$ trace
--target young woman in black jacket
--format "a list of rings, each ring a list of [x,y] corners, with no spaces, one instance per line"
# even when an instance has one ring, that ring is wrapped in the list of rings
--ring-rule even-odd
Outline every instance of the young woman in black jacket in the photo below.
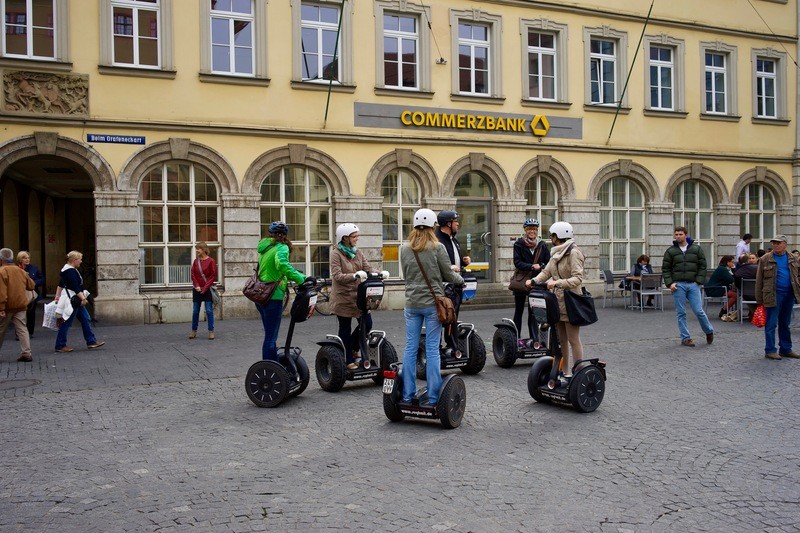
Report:
[[[514,243],[513,263],[516,269],[528,273],[530,278],[537,276],[550,260],[550,252],[545,242],[538,239],[539,221],[533,218],[529,218],[524,221],[523,226],[525,234]],[[527,298],[527,292],[514,292],[515,306],[514,321],[520,338],[528,337],[522,331],[522,318]],[[532,341],[538,342],[538,330],[534,328]]]

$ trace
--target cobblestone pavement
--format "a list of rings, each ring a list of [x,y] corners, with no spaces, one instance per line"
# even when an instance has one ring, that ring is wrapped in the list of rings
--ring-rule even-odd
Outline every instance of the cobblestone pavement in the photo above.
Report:
[[[317,340],[335,329],[335,318],[318,317],[297,326],[295,338],[312,370],[311,385],[300,396],[275,409],[258,409],[247,399],[243,379],[248,366],[259,358],[262,335],[260,321],[219,321],[216,341],[206,341],[202,324],[198,340],[187,340],[188,325],[111,326],[99,323],[96,333],[109,344],[91,353],[83,348],[79,327],[70,332],[73,354],[53,354],[55,332],[38,329],[33,341],[34,363],[17,363],[13,333],[9,333],[0,360],[0,433],[3,447],[0,484],[0,531],[290,531],[294,530],[471,531],[559,531],[635,532],[646,531],[797,531],[800,527],[800,428],[797,397],[800,360],[767,361],[763,356],[763,333],[752,326],[713,321],[718,333],[713,344],[707,346],[693,317],[689,320],[698,347],[680,347],[673,310],[640,312],[611,308],[600,311],[600,322],[582,331],[586,354],[608,361],[607,394],[599,410],[588,415],[534,402],[526,390],[529,361],[504,370],[496,366],[489,352],[486,368],[478,376],[466,376],[467,410],[461,427],[450,432],[433,423],[415,420],[391,424],[383,414],[380,388],[368,383],[349,384],[336,395],[320,390],[312,372]],[[465,306],[461,319],[475,323],[489,350],[495,321],[510,310],[474,311]],[[404,332],[401,311],[378,311],[373,317],[402,355]],[[800,348],[800,331],[793,331]]]

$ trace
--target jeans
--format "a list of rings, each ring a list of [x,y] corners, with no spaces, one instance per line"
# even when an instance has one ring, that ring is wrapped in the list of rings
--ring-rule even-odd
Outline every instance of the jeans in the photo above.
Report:
[[[192,325],[192,331],[197,331],[198,327],[201,303],[205,303],[205,309],[207,320],[208,332],[214,332],[214,320],[213,301],[206,301],[204,302],[193,302]]]
[[[709,334],[715,332],[702,306],[702,298],[699,285],[693,282],[680,281],[676,283],[677,289],[673,294],[679,331],[682,342],[691,338],[686,319],[686,301],[688,300],[692,311],[696,316],[704,333]]]
[[[279,361],[277,349],[277,340],[281,322],[283,302],[282,300],[270,300],[266,305],[256,304],[258,310],[261,317],[265,335],[262,347],[262,359],[266,360]]]
[[[360,351],[360,339],[362,323],[362,319],[357,317],[358,325],[351,332],[352,318],[350,317],[337,316],[339,325],[338,334],[345,347],[345,355],[347,363],[354,363],[353,354]],[[371,314],[367,314],[364,323],[366,327],[365,331],[368,335],[372,328],[372,319]],[[361,357],[367,357],[363,353]]]
[[[416,362],[423,321],[426,327],[426,338],[425,347],[427,367],[426,375],[428,387],[428,401],[430,405],[436,405],[442,382],[440,364],[440,355],[439,351],[442,326],[438,319],[435,305],[424,308],[404,308],[404,315],[406,326],[406,342],[402,368],[403,384],[403,400],[409,403],[416,393]]]
[[[767,320],[765,327],[765,353],[776,353],[775,338],[775,330],[778,329],[779,347],[779,353],[783,354],[792,352],[792,345],[790,328],[795,300],[793,291],[789,290],[788,292],[776,291],[777,306],[766,308]]]
[[[67,336],[69,329],[77,316],[78,319],[81,324],[85,341],[87,345],[96,343],[96,338],[92,330],[89,314],[87,310],[83,305],[79,307],[73,308],[73,312],[70,316],[60,327],[57,334],[55,349],[58,350],[65,347],[67,343]]]

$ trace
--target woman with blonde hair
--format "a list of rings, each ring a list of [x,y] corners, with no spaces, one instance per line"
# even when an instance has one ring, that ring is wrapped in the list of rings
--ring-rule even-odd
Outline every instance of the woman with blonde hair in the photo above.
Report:
[[[427,363],[428,405],[435,406],[438,402],[438,397],[442,384],[439,349],[442,326],[438,319],[434,297],[422,274],[423,269],[436,296],[444,296],[443,282],[447,281],[463,286],[463,278],[451,269],[450,259],[444,247],[439,241],[433,229],[436,215],[432,210],[422,208],[415,213],[413,219],[413,229],[406,244],[401,247],[401,266],[406,283],[405,290],[406,303],[404,313],[406,324],[406,342],[403,363],[403,402],[411,402],[416,393],[416,360],[423,322],[426,327],[426,339],[425,348]]]
[[[55,300],[60,301],[63,292],[72,307],[72,312],[59,328],[56,340],[55,351],[59,353],[73,352],[73,348],[66,345],[68,332],[76,316],[81,324],[84,338],[88,349],[95,349],[103,346],[106,342],[97,340],[91,326],[91,320],[86,307],[88,300],[86,296],[88,292],[83,290],[83,279],[77,269],[82,264],[83,254],[77,251],[72,251],[67,254],[67,262],[61,269],[59,286],[57,290]]]
[[[17,265],[28,273],[29,277],[34,281],[35,285],[34,291],[37,295],[29,305],[26,314],[27,329],[30,337],[33,337],[36,319],[36,308],[38,301],[42,299],[42,292],[44,284],[44,277],[42,272],[35,265],[31,264],[31,257],[29,251],[21,251],[17,253],[16,261]]]

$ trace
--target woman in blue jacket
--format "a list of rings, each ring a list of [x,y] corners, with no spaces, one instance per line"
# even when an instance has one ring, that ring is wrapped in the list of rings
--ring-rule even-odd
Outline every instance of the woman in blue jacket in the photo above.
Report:
[[[88,301],[84,293],[83,280],[77,269],[82,263],[83,254],[77,251],[72,251],[67,254],[67,262],[61,270],[59,287],[56,294],[56,302],[60,299],[62,292],[66,291],[66,297],[79,304],[73,306],[72,314],[60,325],[56,339],[55,352],[64,353],[72,352],[73,348],[67,346],[67,334],[76,316],[81,324],[85,341],[88,349],[95,349],[101,347],[106,342],[97,340],[91,326],[90,316],[86,308]],[[73,300],[76,295],[79,300]]]

